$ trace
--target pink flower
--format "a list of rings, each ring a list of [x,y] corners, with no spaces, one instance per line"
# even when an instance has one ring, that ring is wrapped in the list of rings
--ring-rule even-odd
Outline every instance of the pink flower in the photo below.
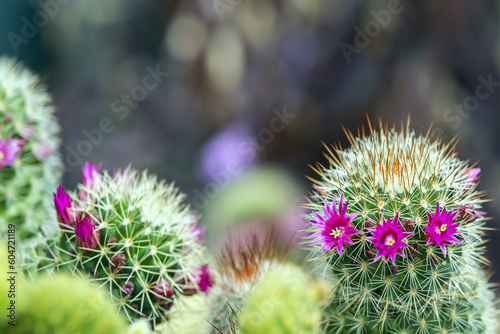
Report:
[[[96,230],[94,225],[86,216],[82,219],[77,219],[75,229],[76,240],[79,247],[84,248],[92,249],[96,249],[100,240],[100,231]]]
[[[174,293],[172,289],[169,281],[165,278],[162,278],[158,280],[158,282],[153,286],[152,290],[154,293],[152,296],[153,299],[156,300],[162,299],[169,298],[174,295]]]
[[[35,128],[33,127],[28,126],[21,129],[20,133],[23,138],[27,139],[31,139],[35,132]]]
[[[427,211],[428,221],[427,225],[424,229],[428,236],[428,240],[426,245],[433,244],[438,245],[441,249],[446,258],[446,245],[450,245],[453,243],[462,243],[453,236],[459,234],[464,233],[457,230],[458,224],[454,222],[457,212],[450,212],[446,213],[446,209],[445,208],[440,212],[439,202],[434,215],[432,215]]]
[[[193,295],[201,291],[208,295],[209,290],[214,284],[215,280],[207,265],[204,265],[199,267],[194,268],[193,275],[194,281],[190,281],[187,285],[184,278],[178,281],[178,285],[186,285],[183,290],[182,293],[187,296]]]
[[[213,276],[208,267],[208,266],[204,265],[194,269],[195,271],[195,282],[200,290],[206,294],[208,294],[209,289],[213,286],[214,282],[215,281]]]
[[[322,243],[320,250],[326,249],[328,251],[336,247],[339,256],[342,257],[342,251],[345,245],[353,245],[354,243],[351,239],[351,235],[362,233],[361,231],[355,229],[352,220],[360,213],[354,213],[346,216],[348,201],[343,205],[343,196],[342,194],[337,211],[335,198],[331,206],[330,207],[325,197],[324,202],[324,207],[323,209],[324,217],[315,212],[314,213],[318,219],[314,220],[311,220],[311,224],[321,230],[310,235],[311,238],[317,238],[308,244],[311,245]]]
[[[25,144],[25,140],[14,139],[10,136],[8,136],[5,141],[0,139],[0,169],[1,169],[8,165],[12,166],[14,161],[18,158]]]
[[[191,232],[191,235],[195,241],[199,243],[203,243],[204,242],[204,238],[203,235],[206,229],[206,227],[195,224],[194,227]]]
[[[54,204],[56,209],[58,220],[62,229],[63,228],[66,226],[74,226],[76,222],[76,210],[74,205],[69,195],[65,191],[63,187],[59,183],[59,186],[56,193],[53,193],[54,199]]]
[[[81,169],[82,179],[82,183],[85,188],[92,190],[98,190],[101,182],[100,167],[96,164],[85,162]],[[88,200],[88,192],[80,190],[79,194],[79,198],[83,201]]]
[[[50,155],[56,151],[56,148],[51,146],[44,145],[40,145],[38,148],[36,153],[39,158],[43,161],[44,160]]]
[[[393,220],[389,218],[381,223],[377,223],[375,229],[366,229],[374,235],[365,239],[372,243],[378,250],[375,261],[381,257],[383,257],[387,263],[390,257],[394,265],[395,263],[396,253],[404,257],[405,256],[402,250],[403,247],[409,247],[407,238],[414,234],[410,232],[404,232],[404,228],[399,225],[398,219],[399,213],[397,213]]]
[[[100,168],[97,164],[89,163],[90,162],[85,162],[81,169],[82,177],[82,183],[86,188],[93,189],[97,189],[101,181]]]
[[[479,168],[473,168],[469,170],[464,174],[465,178],[466,185],[465,188],[467,190],[476,183],[478,182],[479,178],[479,174],[481,171],[481,169]]]

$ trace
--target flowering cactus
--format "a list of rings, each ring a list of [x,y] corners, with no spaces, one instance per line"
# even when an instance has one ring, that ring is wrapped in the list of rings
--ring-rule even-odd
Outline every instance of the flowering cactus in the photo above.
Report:
[[[319,272],[331,282],[331,295],[324,311],[325,333],[498,333],[497,321],[498,315],[494,305],[493,294],[481,266],[488,262],[484,257],[485,212],[481,211],[482,193],[476,190],[479,170],[458,159],[454,149],[454,143],[443,143],[429,135],[418,135],[407,127],[399,131],[382,126],[377,132],[370,124],[370,135],[359,139],[348,133],[351,148],[342,150],[340,146],[328,151],[329,168],[318,164],[316,169],[320,177],[316,182],[308,207],[311,211],[309,223],[311,257]]]
[[[288,254],[288,248],[278,252],[276,243],[277,236],[273,231],[264,239],[260,239],[255,235],[245,239],[241,234],[232,236],[221,252],[216,256],[215,284],[210,294],[209,304],[213,314],[208,320],[213,326],[216,332],[229,333],[237,332],[239,312],[244,305],[247,298],[258,284],[273,271],[281,267]]]
[[[0,201],[0,240],[6,240],[8,223],[16,225],[17,251],[17,263],[24,270],[30,253],[44,244],[43,239],[50,237],[55,228],[55,217],[50,207],[50,193],[55,187],[60,179],[62,171],[62,162],[57,150],[59,143],[58,135],[59,129],[53,114],[54,110],[51,104],[51,99],[44,86],[40,84],[40,79],[13,60],[0,57],[0,191],[3,195]]]
[[[106,172],[101,173],[97,165],[85,164],[82,170],[83,180],[77,191],[68,193],[61,187],[54,193],[54,203],[57,211],[62,238],[60,243],[49,248],[41,266],[51,272],[66,268],[78,277],[88,277],[91,283],[107,288],[110,294],[121,310],[131,322],[140,317],[148,319],[154,326],[169,319],[169,311],[176,299],[202,292],[206,294],[214,282],[209,270],[202,262],[203,247],[200,243],[200,229],[196,223],[197,218],[183,202],[184,196],[171,184],[167,184],[144,172],[140,173],[130,168],[110,174]]]
[[[268,275],[255,289],[248,298],[242,311],[239,321],[241,334],[286,334],[290,333],[303,334],[309,334],[320,333],[320,322],[322,314],[320,305],[326,294],[324,287],[320,284],[311,281],[300,268],[290,265],[284,265]]]

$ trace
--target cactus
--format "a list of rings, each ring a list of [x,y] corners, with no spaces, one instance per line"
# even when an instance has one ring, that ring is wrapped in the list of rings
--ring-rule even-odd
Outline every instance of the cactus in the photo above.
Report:
[[[409,124],[399,130],[381,125],[377,131],[369,123],[370,135],[356,139],[352,133],[347,132],[351,147],[343,150],[339,147],[328,148],[329,167],[318,164],[315,170],[319,176],[314,185],[314,191],[307,206],[311,211],[309,223],[312,233],[308,242],[315,270],[331,282],[331,295],[324,311],[326,333],[498,333],[497,312],[491,287],[482,268],[487,262],[484,256],[485,213],[482,209],[482,193],[476,190],[479,170],[460,160],[454,150],[455,142],[445,143],[427,133],[417,134],[409,129]]]
[[[83,184],[79,185],[77,192],[67,193],[61,186],[53,196],[63,237],[59,244],[53,244],[48,250],[48,255],[42,259],[40,268],[52,273],[65,268],[78,277],[87,277],[91,283],[106,289],[131,323],[140,316],[148,319],[153,327],[160,323],[168,321],[168,312],[178,297],[192,295],[201,291],[207,294],[213,282],[212,275],[203,262],[203,248],[200,242],[202,230],[196,223],[197,217],[184,202],[184,197],[173,184],[168,184],[145,172],[138,172],[130,168],[110,174],[106,171],[101,173],[97,165],[86,163],[82,170]]]
[[[51,233],[56,230],[55,217],[50,202],[50,192],[58,185],[62,172],[62,162],[57,150],[59,143],[58,135],[59,128],[53,115],[54,109],[51,105],[51,99],[44,86],[40,84],[40,79],[15,61],[4,57],[0,57],[0,191],[3,195],[0,199],[0,240],[6,241],[8,224],[16,225],[17,253],[17,264],[23,269],[30,265],[26,262],[30,253],[40,249],[44,243],[44,239],[52,237]]]
[[[277,233],[271,232],[263,239],[252,233],[248,239],[239,234],[231,236],[224,248],[216,257],[215,272],[215,284],[210,295],[209,303],[212,314],[208,320],[217,332],[236,332],[240,310],[248,297],[257,285],[272,272],[281,267],[289,252],[288,247],[280,251],[277,248]]]
[[[66,333],[81,334],[93,333],[110,334],[122,334],[126,328],[126,321],[123,316],[117,316],[117,308],[113,306],[109,297],[104,293],[86,283],[68,275],[60,275],[55,279],[51,277],[38,278],[34,284],[30,285],[18,283],[16,297],[10,300],[16,300],[16,313],[15,326],[11,326],[5,321],[0,322],[0,332],[4,333],[29,334],[35,333],[40,334]],[[1,295],[7,295],[4,285],[8,282],[1,280]]]
[[[284,265],[268,275],[254,290],[248,298],[241,312],[239,321],[241,334],[264,334],[268,333],[279,334],[293,333],[300,334],[309,334],[320,333],[320,322],[322,314],[320,305],[326,294],[326,289],[320,284],[312,282],[300,268],[290,265]]]

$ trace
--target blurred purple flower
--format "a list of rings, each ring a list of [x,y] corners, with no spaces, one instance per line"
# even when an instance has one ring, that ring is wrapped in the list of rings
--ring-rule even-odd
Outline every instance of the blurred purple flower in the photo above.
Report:
[[[255,158],[256,150],[252,144],[251,140],[252,132],[249,126],[243,123],[233,123],[227,126],[208,141],[204,146],[201,153],[201,158],[200,167],[203,177],[208,180],[212,180],[220,178],[222,174],[227,175],[231,175],[236,172],[240,173],[252,166]]]

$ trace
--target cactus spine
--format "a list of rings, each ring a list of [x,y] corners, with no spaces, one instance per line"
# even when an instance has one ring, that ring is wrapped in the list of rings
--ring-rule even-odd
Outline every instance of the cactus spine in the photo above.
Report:
[[[0,239],[6,241],[8,224],[16,225],[17,251],[17,264],[23,269],[30,265],[26,263],[29,254],[40,250],[46,239],[52,237],[57,225],[50,201],[50,193],[58,184],[62,171],[62,162],[57,150],[59,143],[58,135],[59,128],[53,114],[54,110],[51,104],[51,99],[40,79],[14,60],[0,56],[0,193],[3,194],[0,199]]]
[[[244,307],[247,298],[260,283],[271,273],[282,266],[288,254],[288,248],[279,251],[276,242],[277,238],[276,233],[272,232],[263,239],[254,234],[248,237],[238,234],[231,236],[224,248],[216,257],[215,270],[215,284],[210,296],[209,303],[213,315],[208,319],[214,328],[214,333],[224,332],[231,333],[237,332],[238,328],[240,310]]]
[[[444,143],[428,134],[418,135],[409,129],[409,121],[405,129],[403,125],[399,131],[381,125],[377,131],[370,125],[370,134],[362,139],[348,133],[351,148],[343,150],[339,147],[328,148],[329,167],[318,164],[315,170],[320,176],[315,182],[313,195],[307,206],[313,211],[310,216],[311,238],[311,256],[318,272],[331,281],[331,295],[325,311],[325,333],[498,333],[497,312],[494,305],[493,294],[481,267],[488,262],[484,257],[485,213],[481,211],[482,193],[476,190],[479,169],[470,167],[458,158],[454,148],[454,142]]]
[[[145,172],[138,172],[130,168],[117,171],[112,175],[107,172],[101,173],[97,165],[85,164],[82,170],[84,183],[79,185],[78,191],[68,194],[60,186],[54,198],[63,237],[60,243],[52,246],[47,257],[42,260],[42,268],[52,272],[67,268],[75,276],[88,278],[91,283],[107,290],[120,309],[131,322],[140,317],[148,319],[154,325],[168,321],[169,311],[176,299],[195,294],[201,291],[207,293],[212,284],[211,273],[202,261],[203,248],[200,243],[202,230],[196,224],[197,217],[184,202],[184,197],[173,184],[168,184]]]

